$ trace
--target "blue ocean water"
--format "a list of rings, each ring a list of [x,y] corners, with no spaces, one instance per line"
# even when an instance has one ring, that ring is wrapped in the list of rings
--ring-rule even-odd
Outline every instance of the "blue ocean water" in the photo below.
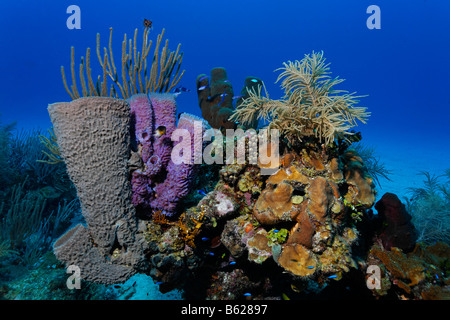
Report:
[[[0,119],[3,124],[17,121],[17,129],[50,128],[51,124],[47,111],[47,104],[70,100],[61,80],[60,66],[65,66],[67,75],[70,65],[70,47],[74,45],[76,58],[84,55],[86,47],[96,48],[96,34],[101,33],[102,47],[107,45],[110,27],[114,28],[113,51],[119,55],[124,32],[131,36],[137,27],[141,32],[143,18],[153,21],[152,39],[165,28],[165,39],[169,39],[169,46],[173,51],[180,42],[184,54],[182,69],[186,70],[180,84],[192,91],[181,94],[177,99],[179,111],[201,115],[195,90],[196,75],[209,72],[213,67],[225,67],[236,94],[240,90],[247,76],[256,76],[264,81],[271,98],[276,99],[282,97],[282,91],[276,81],[279,72],[273,72],[287,61],[299,60],[312,51],[323,51],[334,75],[346,80],[338,88],[362,95],[360,106],[366,106],[371,113],[368,123],[355,128],[361,132],[365,143],[375,148],[380,158],[393,173],[391,181],[382,180],[381,196],[385,191],[404,195],[406,187],[418,185],[424,178],[415,174],[422,170],[438,174],[450,166],[449,157],[450,73],[450,20],[448,16],[450,2],[445,0],[375,1],[358,0],[344,1],[321,0],[313,1],[291,0],[266,1],[262,0],[228,1],[199,0],[147,1],[87,1],[83,0],[67,1],[29,1],[19,0],[0,2],[0,75]],[[66,23],[70,15],[66,11],[69,5],[77,5],[81,10],[81,29],[68,29]],[[371,5],[377,5],[381,10],[381,29],[369,29],[366,24],[370,15],[366,9]],[[97,62],[94,53],[91,60]]]

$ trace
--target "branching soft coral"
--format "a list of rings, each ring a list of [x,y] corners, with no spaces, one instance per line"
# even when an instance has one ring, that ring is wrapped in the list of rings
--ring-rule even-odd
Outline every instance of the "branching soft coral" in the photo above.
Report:
[[[270,100],[264,86],[265,97],[261,95],[262,87],[249,92],[249,96],[237,109],[230,119],[246,124],[256,115],[260,120],[269,122],[268,129],[278,129],[292,143],[300,141],[303,136],[314,136],[327,145],[332,143],[338,137],[343,139],[352,134],[349,130],[357,124],[356,120],[365,123],[370,114],[364,107],[354,107],[360,97],[342,90],[335,90],[334,87],[345,80],[337,78],[331,78],[329,69],[322,52],[307,55],[300,61],[284,63],[282,68],[276,70],[283,70],[276,81],[280,81],[286,95],[280,100]]]
[[[415,187],[407,188],[412,197],[406,200],[407,210],[412,216],[412,221],[419,234],[419,241],[427,243],[432,243],[439,241],[449,244],[450,240],[450,169],[446,169],[443,175],[436,176],[424,171],[418,173],[427,177],[423,182],[423,187]],[[448,180],[444,182],[440,181],[443,176]]]

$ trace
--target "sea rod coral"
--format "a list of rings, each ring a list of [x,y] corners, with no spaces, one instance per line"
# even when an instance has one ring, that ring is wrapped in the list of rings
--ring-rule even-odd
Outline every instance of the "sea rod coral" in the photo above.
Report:
[[[74,47],[71,48],[71,72],[72,86],[68,86],[63,65],[61,69],[62,77],[65,89],[73,99],[90,96],[122,97],[126,99],[137,93],[162,92],[169,92],[180,80],[184,73],[180,68],[183,56],[180,52],[180,43],[174,53],[168,49],[168,39],[160,53],[160,45],[165,32],[165,28],[157,37],[156,45],[151,65],[146,62],[153,42],[148,40],[150,28],[146,26],[143,33],[142,48],[139,52],[137,48],[137,39],[138,29],[135,30],[133,39],[127,39],[127,34],[124,34],[124,39],[122,43],[122,51],[120,69],[116,68],[112,47],[112,28],[110,28],[110,35],[108,48],[104,47],[101,56],[100,34],[97,34],[97,46],[96,50],[99,63],[102,69],[102,75],[98,75],[97,79],[92,79],[90,61],[90,47],[86,51],[86,57],[81,57],[81,63],[79,67],[79,80],[81,87],[81,95],[77,85],[75,66]],[[109,87],[108,80],[113,81]]]

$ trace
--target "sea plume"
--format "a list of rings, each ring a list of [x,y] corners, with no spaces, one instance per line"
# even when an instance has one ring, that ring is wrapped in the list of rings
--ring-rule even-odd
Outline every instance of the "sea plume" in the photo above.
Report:
[[[360,97],[346,91],[333,88],[345,80],[337,78],[331,78],[331,74],[322,52],[307,55],[300,61],[282,63],[283,67],[276,70],[282,70],[276,82],[280,82],[285,94],[281,100],[271,100],[264,85],[256,90],[249,91],[249,97],[240,105],[230,119],[235,120],[245,124],[255,117],[268,123],[269,129],[277,129],[292,143],[300,141],[306,136],[314,136],[327,145],[332,143],[336,138],[345,138],[352,134],[349,130],[357,125],[357,120],[365,123],[370,114],[364,107],[354,107]],[[261,95],[263,87],[265,96]]]

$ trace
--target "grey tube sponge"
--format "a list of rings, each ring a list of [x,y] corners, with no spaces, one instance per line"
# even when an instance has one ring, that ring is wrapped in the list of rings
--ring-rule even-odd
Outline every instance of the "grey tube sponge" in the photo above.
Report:
[[[68,173],[76,188],[81,205],[82,213],[86,222],[86,228],[79,227],[70,230],[55,243],[54,250],[58,258],[66,263],[78,263],[80,268],[85,267],[85,279],[103,283],[115,283],[124,281],[135,272],[132,267],[143,264],[143,245],[134,208],[131,202],[131,185],[128,179],[129,175],[128,162],[130,155],[130,109],[127,101],[103,97],[90,97],[78,99],[68,103],[58,103],[49,105],[48,109],[61,154],[66,164]]]

